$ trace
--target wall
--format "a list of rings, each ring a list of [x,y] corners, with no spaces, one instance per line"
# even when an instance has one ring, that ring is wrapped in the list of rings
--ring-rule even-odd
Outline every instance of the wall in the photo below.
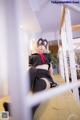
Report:
[[[51,45],[50,44],[49,49],[51,52],[52,53],[56,55],[58,54],[58,46],[57,45],[53,46],[55,45]]]
[[[7,90],[8,86],[8,80],[7,82],[8,78],[7,63],[7,52],[6,39],[7,41],[6,36],[6,27],[5,14],[4,1],[1,1],[0,4],[0,97],[1,97],[8,94],[8,88]]]

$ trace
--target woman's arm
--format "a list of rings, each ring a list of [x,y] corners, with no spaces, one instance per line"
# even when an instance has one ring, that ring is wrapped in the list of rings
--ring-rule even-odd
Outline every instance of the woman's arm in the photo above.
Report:
[[[53,74],[53,69],[51,57],[50,53],[46,55],[48,55],[47,58],[48,56],[49,68],[49,72],[52,79],[53,79],[54,75]]]
[[[50,63],[50,65],[49,72],[52,79],[54,78],[53,71],[52,63]]]
[[[29,66],[33,65],[32,64],[32,56],[29,56]]]

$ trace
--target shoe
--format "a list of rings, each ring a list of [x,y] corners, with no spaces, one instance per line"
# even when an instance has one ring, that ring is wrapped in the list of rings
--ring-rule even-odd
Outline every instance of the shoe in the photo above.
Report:
[[[50,82],[51,88],[54,87],[58,86],[58,84],[53,82],[51,84]]]

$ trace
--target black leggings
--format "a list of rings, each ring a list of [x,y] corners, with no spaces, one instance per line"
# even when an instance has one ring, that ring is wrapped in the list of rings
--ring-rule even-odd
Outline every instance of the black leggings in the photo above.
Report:
[[[30,81],[30,85],[31,91],[35,93],[36,92],[38,92],[44,90],[46,87],[46,82],[41,78],[45,78],[49,81],[47,82],[54,83],[50,75],[48,70],[38,69],[34,68],[36,67],[32,67],[29,69]]]
[[[55,84],[54,83],[52,79],[49,74],[49,71],[41,69],[37,69],[33,67],[32,66],[29,70],[30,82],[30,87],[32,92],[34,93],[44,90],[46,87],[46,82],[42,79],[45,78],[49,81],[48,82]],[[35,106],[32,108],[32,119],[36,111],[39,106],[39,104]]]

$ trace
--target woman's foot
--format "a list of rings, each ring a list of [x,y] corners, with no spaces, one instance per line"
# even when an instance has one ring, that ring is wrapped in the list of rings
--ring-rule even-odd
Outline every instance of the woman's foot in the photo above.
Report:
[[[51,84],[50,82],[51,88],[58,86],[58,84],[54,82],[52,82]]]

